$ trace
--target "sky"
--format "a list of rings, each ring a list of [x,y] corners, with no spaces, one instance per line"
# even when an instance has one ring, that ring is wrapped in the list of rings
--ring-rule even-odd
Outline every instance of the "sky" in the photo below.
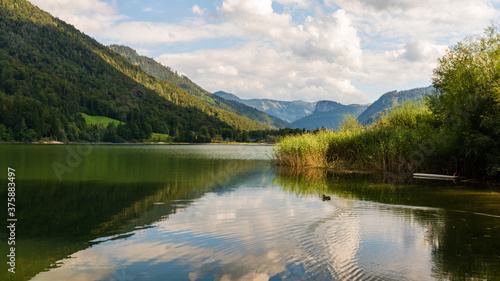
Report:
[[[203,1],[181,0],[148,1],[126,0],[28,0],[33,4],[74,26],[103,44],[122,44],[137,50],[139,54],[150,57],[186,76],[209,92],[225,91],[243,98],[267,98],[281,100],[302,100],[307,101],[330,100],[345,104],[373,102],[385,92],[430,86],[433,70],[448,47],[462,41],[466,36],[482,33],[486,27],[500,18],[500,0],[264,0],[209,0]]]

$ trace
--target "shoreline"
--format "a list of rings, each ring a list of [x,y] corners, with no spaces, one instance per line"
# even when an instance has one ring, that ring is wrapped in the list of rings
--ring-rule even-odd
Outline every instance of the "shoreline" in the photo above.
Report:
[[[500,186],[500,180],[490,179],[464,178],[459,178],[454,180],[420,179],[413,178],[412,172],[410,176],[408,173],[399,174],[389,171],[383,171],[375,169],[364,169],[360,168],[356,169],[352,169],[345,167],[312,167],[314,166],[301,167],[281,166],[276,166],[279,168],[284,168],[292,171],[296,174],[300,174],[307,177],[310,176],[313,178],[319,175],[318,173],[326,173],[331,172],[335,174],[348,175],[372,175],[381,177],[388,181],[393,180],[393,184],[398,184],[404,182],[416,180],[421,181],[428,181],[433,182],[440,181],[447,182],[445,181],[455,182],[456,187],[463,186],[473,187],[475,185],[480,185],[493,186],[496,188]]]
[[[236,145],[259,146],[272,146],[276,143],[239,143],[235,142],[221,143],[197,143],[175,142],[135,142],[126,143],[128,142],[120,143],[98,142],[71,142],[49,141],[42,141],[38,142],[0,142],[0,145],[5,144],[37,144],[58,145],[75,144],[79,144],[86,145],[84,144],[101,145]]]

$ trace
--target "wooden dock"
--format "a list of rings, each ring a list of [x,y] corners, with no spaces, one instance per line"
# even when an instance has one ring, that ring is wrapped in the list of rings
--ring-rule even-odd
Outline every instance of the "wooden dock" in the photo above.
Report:
[[[455,180],[459,178],[459,177],[454,175],[452,176],[446,175],[432,174],[418,173],[414,173],[413,176],[413,178],[420,179],[425,179],[444,180]]]

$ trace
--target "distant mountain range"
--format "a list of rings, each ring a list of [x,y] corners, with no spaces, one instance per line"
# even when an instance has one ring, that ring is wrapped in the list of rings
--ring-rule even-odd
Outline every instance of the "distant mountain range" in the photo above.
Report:
[[[318,101],[315,109],[312,114],[302,118],[293,122],[292,125],[299,128],[304,128],[308,130],[312,130],[317,129],[322,127],[330,129],[337,130],[345,115],[351,114],[357,116],[368,108],[368,105],[360,105],[356,104],[348,105],[343,105],[339,103],[331,101]]]
[[[429,87],[410,89],[412,90],[398,91],[392,91],[384,94],[376,101],[372,104],[363,112],[358,116],[358,121],[362,124],[370,124],[374,122],[384,111],[389,110],[395,106],[405,101],[410,100],[417,100],[422,98],[426,95],[431,93],[435,89],[431,86],[427,86]]]
[[[236,114],[275,128],[284,128],[290,125],[277,117],[268,115],[257,107],[253,107],[230,99],[226,99],[210,93],[193,82],[187,77],[183,75],[182,76],[175,72],[169,67],[164,66],[153,59],[145,56],[138,55],[136,51],[126,46],[116,45],[111,45],[109,48],[120,54],[131,63],[140,67],[145,72],[158,79],[170,81],[192,95],[211,105]]]
[[[242,99],[237,96],[233,94],[221,91],[219,91],[212,94],[223,98],[229,100],[235,101],[260,110],[268,114],[279,118],[290,123],[309,115],[313,113],[316,106],[316,102],[292,101],[283,101],[268,99]]]
[[[435,89],[431,86],[401,91],[393,91],[383,94],[378,100],[371,104],[362,105],[358,104],[345,105],[332,101],[307,102],[301,101],[282,101],[267,99],[242,99],[235,95],[221,91],[213,93],[217,96],[253,107],[286,121],[290,122],[290,127],[297,128],[304,128],[310,130],[321,128],[338,129],[339,125],[343,119],[345,115],[350,114],[357,116],[358,121],[362,124],[371,124],[384,112],[405,101],[421,99],[424,95],[429,94]]]

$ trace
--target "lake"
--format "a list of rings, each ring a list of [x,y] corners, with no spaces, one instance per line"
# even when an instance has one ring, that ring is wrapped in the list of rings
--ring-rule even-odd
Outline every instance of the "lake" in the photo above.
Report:
[[[1,177],[3,186],[7,186],[7,167],[15,169],[15,219],[15,274],[8,272],[9,237],[7,217],[7,188],[1,189],[3,203],[0,247],[3,258],[0,280],[309,280],[500,280],[500,195],[498,187],[421,180],[397,181],[390,175],[337,174],[329,171],[298,172],[272,166],[272,146],[219,145],[71,145],[1,144],[0,149]],[[323,193],[332,197],[329,201],[321,200]]]

